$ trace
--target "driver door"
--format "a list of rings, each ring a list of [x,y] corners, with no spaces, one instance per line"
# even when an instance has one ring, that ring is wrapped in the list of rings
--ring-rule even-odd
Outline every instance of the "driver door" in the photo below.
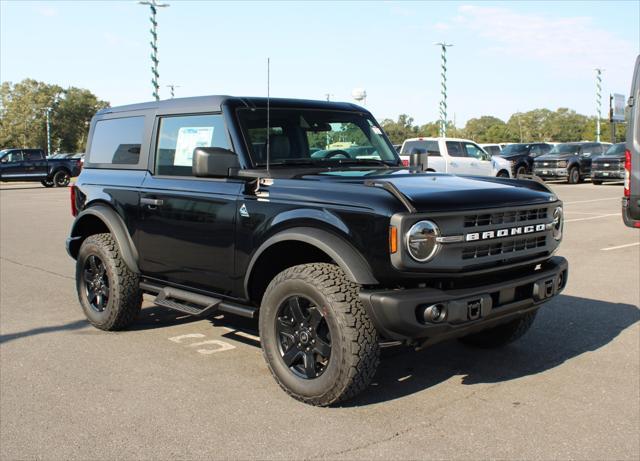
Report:
[[[23,177],[24,173],[23,160],[23,151],[14,151],[5,155],[1,160],[0,173],[0,177],[5,181],[18,180]]]

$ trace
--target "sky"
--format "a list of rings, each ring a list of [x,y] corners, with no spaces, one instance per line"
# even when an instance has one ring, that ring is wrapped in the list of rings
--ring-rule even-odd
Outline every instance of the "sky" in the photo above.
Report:
[[[271,62],[271,96],[316,99],[351,101],[353,88],[364,88],[367,93],[366,107],[380,120],[408,113],[418,125],[439,119],[440,83],[440,50],[434,43],[444,41],[455,45],[448,49],[448,118],[461,127],[470,118],[491,114],[506,120],[514,112],[542,108],[568,107],[589,116],[596,113],[594,67],[603,68],[603,113],[607,114],[609,93],[628,94],[635,59],[640,51],[640,0],[621,1],[389,2],[217,2],[168,0],[170,7],[158,9],[160,94],[163,99],[171,96],[166,85],[176,84],[176,97],[216,94],[266,96],[267,56]],[[25,78],[88,89],[114,106],[151,100],[149,8],[134,1],[34,1],[0,0],[0,80],[16,82]]]

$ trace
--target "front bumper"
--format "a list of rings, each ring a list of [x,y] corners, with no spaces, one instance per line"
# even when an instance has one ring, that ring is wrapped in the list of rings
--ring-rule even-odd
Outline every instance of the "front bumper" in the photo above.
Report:
[[[610,180],[617,181],[624,180],[625,175],[625,171],[605,170],[591,170],[591,176],[592,180],[596,180],[605,181]]]
[[[551,178],[555,179],[556,178],[568,178],[568,172],[567,168],[543,168],[535,167],[533,171],[534,175],[544,179]]]
[[[382,337],[393,340],[426,340],[430,343],[461,336],[494,326],[536,309],[542,304],[558,294],[566,286],[568,275],[568,264],[567,259],[555,256],[543,263],[539,269],[527,275],[473,288],[446,290],[431,288],[422,288],[398,290],[362,290],[359,296],[361,301]],[[421,317],[422,308],[436,304],[442,305],[446,313],[440,322],[425,322]]]

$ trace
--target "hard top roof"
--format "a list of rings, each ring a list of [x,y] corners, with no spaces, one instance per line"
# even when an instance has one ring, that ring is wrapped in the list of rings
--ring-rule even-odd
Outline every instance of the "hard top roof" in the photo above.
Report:
[[[267,97],[239,97],[224,95],[213,95],[196,97],[178,98],[113,107],[100,110],[96,115],[144,110],[158,110],[158,112],[183,112],[220,111],[223,104],[232,103],[245,107],[265,108],[267,104]],[[285,98],[270,98],[270,107],[275,108],[304,108],[332,110],[342,110],[368,112],[367,110],[353,103]]]

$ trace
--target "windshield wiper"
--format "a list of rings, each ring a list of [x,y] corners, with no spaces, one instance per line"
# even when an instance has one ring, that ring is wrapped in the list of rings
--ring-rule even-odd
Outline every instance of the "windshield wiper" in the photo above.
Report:
[[[378,165],[383,166],[388,169],[390,166],[387,162],[377,159],[329,159],[326,161],[332,161],[341,165]]]

